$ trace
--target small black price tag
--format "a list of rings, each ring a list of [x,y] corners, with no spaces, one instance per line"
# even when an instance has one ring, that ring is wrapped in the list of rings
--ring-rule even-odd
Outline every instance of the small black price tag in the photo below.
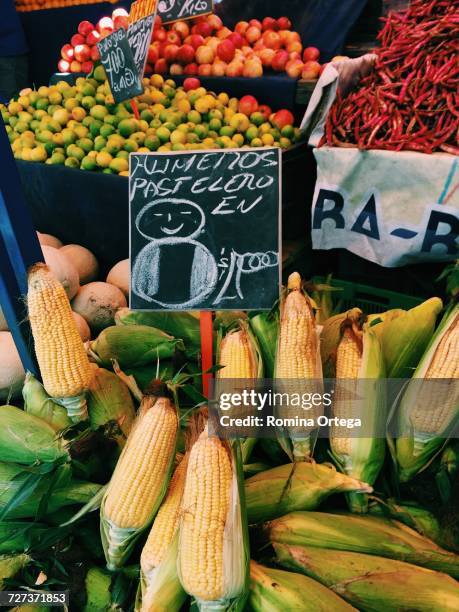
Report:
[[[128,41],[132,51],[138,74],[143,75],[144,71],[153,28],[155,15],[150,14],[129,25],[128,32]]]
[[[190,19],[197,16],[209,14],[213,12],[213,0],[159,0],[158,7],[158,15],[161,16],[163,23],[168,23],[180,20]]]

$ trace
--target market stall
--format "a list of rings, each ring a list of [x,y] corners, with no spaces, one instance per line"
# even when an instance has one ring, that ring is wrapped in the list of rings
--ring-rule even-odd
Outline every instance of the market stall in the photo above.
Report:
[[[141,0],[130,8],[87,19],[91,5],[78,6],[78,21],[62,39],[49,78],[57,63],[69,73],[23,91],[1,109],[0,155],[5,160],[0,178],[0,531],[0,604],[87,612],[296,611],[452,612],[459,609],[459,310],[458,71],[456,46],[459,0],[394,2],[379,28],[378,43],[351,58],[335,57],[364,2],[335,3],[333,26],[306,35],[312,23],[328,24],[332,2],[293,3],[290,16],[276,5],[269,16],[249,14],[249,3],[217,3],[213,14],[205,2],[186,5],[199,16],[165,22],[153,1]],[[295,112],[298,77],[316,71],[303,119]],[[178,8],[163,1],[163,15]],[[330,37],[340,19],[340,36]]]

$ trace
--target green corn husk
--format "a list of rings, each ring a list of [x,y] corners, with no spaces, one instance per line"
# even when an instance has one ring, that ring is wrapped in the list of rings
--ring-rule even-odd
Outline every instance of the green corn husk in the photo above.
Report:
[[[388,378],[409,378],[418,364],[431,339],[434,332],[436,320],[443,307],[442,299],[434,297],[394,318],[390,318],[375,326],[375,331],[380,334],[381,342]]]
[[[434,515],[414,502],[406,502],[398,505],[394,500],[388,500],[384,502],[376,502],[369,507],[369,514],[376,516],[388,517],[394,519],[403,523],[415,530],[422,535],[430,539],[439,545],[444,546],[442,539],[440,523]]]
[[[85,580],[86,596],[86,602],[82,612],[105,612],[112,609],[111,606],[112,600],[111,595],[112,577],[113,575],[107,571],[97,567],[93,567],[88,570]]]
[[[92,483],[68,479],[68,473],[55,484],[52,475],[43,475],[37,486],[31,485],[30,494],[23,499],[20,504],[10,510],[4,518],[12,519],[33,518],[37,515],[43,498],[53,485],[51,493],[48,497],[46,511],[50,513],[57,511],[65,506],[88,503],[97,493],[101,489],[101,485]],[[0,512],[6,507],[23,488],[30,477],[30,473],[15,465],[0,463]]]
[[[158,364],[154,363],[133,368],[125,368],[124,371],[125,375],[133,376],[135,380],[142,392],[146,389],[153,379],[157,378],[163,380],[171,380],[174,375],[174,367],[172,361],[162,361]]]
[[[275,358],[279,326],[278,315],[271,313],[262,312],[249,317],[249,324],[252,331],[258,342],[260,349],[265,372],[265,377],[272,379],[274,376]]]
[[[357,322],[363,314],[360,308],[354,308],[345,312],[337,314],[329,318],[324,322],[320,337],[320,347],[324,378],[333,378],[335,374],[334,358],[341,336],[341,325],[347,318]]]
[[[323,325],[326,321],[332,317],[334,312],[336,312],[334,308],[332,296],[333,293],[339,293],[340,289],[332,286],[332,276],[330,273],[325,280],[325,284],[314,284],[311,293],[311,297],[315,304],[317,309],[316,320],[319,325]]]
[[[103,330],[95,341],[91,342],[91,349],[104,367],[110,367],[114,358],[122,368],[142,366],[151,363],[157,363],[157,359],[171,359],[176,350],[184,350],[184,345],[182,340],[174,338],[158,329],[143,325],[128,325],[124,326],[112,326]]]
[[[155,312],[133,311],[128,308],[123,308],[117,311],[115,318],[116,325],[140,325],[147,326],[159,329],[175,338],[182,339],[187,349],[191,349],[195,351],[200,351],[201,344],[200,329],[200,322],[198,318],[187,312]]]
[[[152,571],[151,575],[147,578],[141,571],[141,576],[135,604],[135,612],[180,612],[180,611],[188,596],[182,587],[177,574],[177,561],[179,537],[178,531],[161,564]]]
[[[445,574],[400,561],[353,552],[345,552],[305,546],[292,546],[276,544],[275,549],[278,563],[289,570],[298,571],[320,582],[363,612],[398,612],[402,611],[431,612],[453,612],[459,609],[459,585],[455,580]]]
[[[243,469],[245,477],[247,478],[268,470],[271,469],[271,465],[261,462],[256,462],[243,465]]]
[[[322,584],[301,574],[265,567],[251,560],[250,567],[250,590],[249,603],[253,612],[277,612],[281,610],[303,612],[349,612],[355,609]]]
[[[58,404],[51,399],[46,392],[42,384],[29,372],[27,372],[22,392],[25,404],[24,408],[27,413],[39,418],[51,425],[55,431],[60,431],[72,425],[72,421],[68,416],[67,411],[64,407]]]
[[[294,512],[266,524],[267,532],[272,544],[284,544],[296,546],[308,546],[376,555],[404,561],[449,574],[455,578],[459,578],[459,556],[442,548],[405,525],[396,521],[367,515],[337,514],[313,512]]]
[[[443,503],[445,504],[450,500],[452,493],[452,489],[459,470],[459,440],[456,439],[452,441],[446,446],[441,455],[440,462],[435,478],[436,480],[437,488]]]
[[[407,482],[415,475],[427,467],[445,444],[451,430],[457,423],[459,419],[459,398],[455,397],[455,405],[451,407],[451,411],[447,425],[440,430],[428,431],[421,430],[411,421],[411,412],[418,402],[423,404],[423,409],[434,417],[436,411],[441,410],[441,406],[432,406],[431,400],[427,405],[423,400],[423,386],[418,379],[424,378],[440,341],[459,315],[459,303],[450,308],[443,318],[420,362],[398,405],[394,410],[398,437],[395,444],[389,439],[391,451],[397,463],[400,482]]]
[[[69,460],[69,454],[65,447],[65,443],[61,438],[57,438],[55,430],[46,422],[13,406],[0,406],[0,462],[12,462],[29,465],[39,462],[57,464]]]
[[[245,485],[246,504],[248,520],[250,524],[273,519],[296,510],[314,510],[328,497],[335,493],[354,491],[363,491],[368,493],[372,491],[370,486],[351,477],[339,472],[332,465],[300,462],[282,465],[258,474],[246,480]]]
[[[40,604],[24,604],[10,609],[9,612],[50,612],[53,610],[58,610],[62,608],[60,608],[44,606]]]
[[[26,552],[38,544],[43,538],[49,534],[50,529],[47,525],[31,521],[0,521],[0,554],[10,554]]]
[[[28,563],[31,559],[29,555],[23,554],[18,554],[16,555],[4,555],[0,556],[0,590],[3,590],[5,588],[5,584],[7,580],[15,577]]]
[[[132,397],[126,384],[114,373],[102,368],[96,368],[87,395],[87,402],[89,418],[91,426],[94,430],[107,426],[111,423],[116,423],[118,432],[114,432],[113,437],[121,448],[123,447],[131,428],[135,418],[135,409]]]
[[[339,468],[346,474],[360,481],[373,485],[384,463],[385,453],[385,439],[383,435],[386,426],[387,416],[387,407],[385,390],[381,380],[384,376],[384,364],[380,344],[375,334],[370,330],[364,328],[362,336],[363,349],[361,365],[355,385],[347,380],[342,383],[344,387],[344,394],[348,394],[346,390],[348,384],[351,383],[350,392],[363,399],[355,402],[355,414],[347,412],[353,410],[352,400],[344,399],[342,404],[338,395],[340,383],[337,379],[338,390],[335,394],[332,408],[334,416],[346,418],[353,417],[360,418],[364,424],[366,435],[370,433],[371,437],[362,437],[358,435],[347,435],[348,430],[333,427],[330,436],[330,445],[333,458]],[[368,505],[368,495],[359,493],[348,493],[347,498],[349,509],[354,512],[366,512]],[[343,442],[346,442],[347,449],[343,450]],[[344,414],[340,413],[344,407]],[[347,441],[342,439],[348,437]]]

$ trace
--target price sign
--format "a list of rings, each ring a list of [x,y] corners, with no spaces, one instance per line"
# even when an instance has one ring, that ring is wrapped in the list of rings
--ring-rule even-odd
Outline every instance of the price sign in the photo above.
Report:
[[[129,183],[130,201],[130,251],[131,273],[130,308],[146,310],[175,310],[270,309],[279,296],[280,278],[280,150],[276,148],[247,149],[139,154],[131,154]]]
[[[213,0],[159,0],[158,7],[158,14],[161,16],[163,23],[168,23],[180,20],[184,20],[203,15],[209,14],[213,12]]]
[[[128,40],[134,56],[134,59],[138,73],[142,78],[145,68],[145,66],[156,14],[156,0],[139,0],[132,4],[130,14],[130,21],[128,29]]]
[[[137,69],[132,51],[128,41],[126,30],[122,28],[115,31],[101,40],[97,45],[101,58],[101,62],[105,69],[114,100],[118,103],[141,94],[143,90],[142,82]]]

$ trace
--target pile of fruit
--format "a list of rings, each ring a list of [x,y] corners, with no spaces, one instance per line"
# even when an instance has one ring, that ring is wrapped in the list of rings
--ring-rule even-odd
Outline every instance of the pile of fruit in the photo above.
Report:
[[[156,610],[293,610],[453,612],[459,608],[458,495],[459,446],[456,440],[446,441],[448,430],[458,419],[457,396],[450,393],[428,399],[424,414],[414,393],[418,380],[447,377],[451,386],[459,376],[458,357],[445,353],[459,342],[459,305],[432,298],[409,310],[397,309],[366,317],[358,307],[342,312],[330,311],[330,292],[321,285],[309,298],[297,273],[291,274],[279,305],[270,313],[216,313],[214,324],[220,379],[276,377],[295,380],[302,390],[323,374],[364,384],[366,434],[363,439],[333,426],[328,439],[318,438],[314,427],[297,432],[283,429],[278,437],[223,440],[211,432],[212,412],[201,405],[199,319],[192,313],[133,312],[123,306],[115,313],[115,324],[96,331],[93,342],[82,344],[65,290],[45,264],[37,264],[28,271],[28,310],[42,382],[28,374],[20,394],[0,408],[0,472],[4,485],[0,493],[0,580],[10,588],[33,588],[45,592],[69,589],[72,610],[88,612],[113,609],[149,612]],[[409,379],[390,416],[388,398],[374,382],[385,375]],[[337,393],[330,411],[335,419],[345,419],[354,413],[347,396]],[[386,445],[379,426],[395,418],[399,437]]]
[[[319,62],[320,51],[314,47],[307,47],[304,51],[299,33],[291,30],[292,24],[287,17],[274,18],[266,16],[261,22],[257,19],[238,22],[233,31],[226,27],[218,15],[213,14],[190,21],[179,21],[163,26],[159,17],[157,18],[147,59],[146,74],[155,73],[177,75],[188,75],[240,77],[261,77],[267,69],[279,73],[286,72],[291,78],[317,79],[322,68]]]
[[[69,43],[64,44],[61,49],[61,58],[58,63],[58,71],[61,73],[91,73],[95,65],[100,60],[100,55],[96,45],[105,36],[122,27],[127,29],[128,25],[128,14],[126,10],[122,8],[117,8],[113,12],[111,17],[102,17],[95,26],[90,22],[86,20],[80,22],[76,33],[72,37]]]
[[[99,64],[91,78],[78,77],[74,87],[63,81],[49,87],[23,90],[18,98],[0,107],[15,157],[20,160],[42,162],[93,171],[99,170],[111,174],[128,175],[129,152],[170,151],[200,149],[277,146],[286,149],[301,139],[301,131],[293,126],[294,118],[291,112],[285,109],[274,112],[267,105],[259,105],[254,96],[245,96],[239,100],[224,93],[216,94],[205,89],[195,77],[188,78],[181,87],[159,75],[144,79],[145,92],[137,98],[140,120],[134,118],[129,102],[115,104],[103,69]]]

